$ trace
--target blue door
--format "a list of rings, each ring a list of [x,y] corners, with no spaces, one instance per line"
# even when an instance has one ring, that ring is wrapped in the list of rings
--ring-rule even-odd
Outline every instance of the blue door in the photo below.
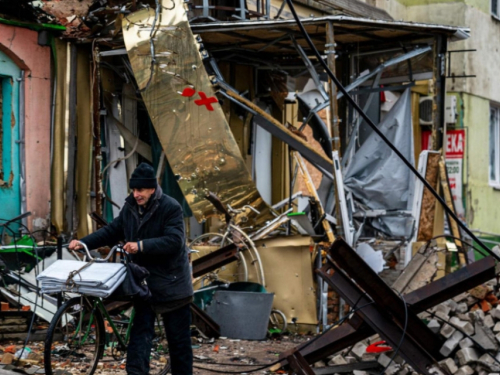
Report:
[[[21,211],[20,176],[19,139],[19,79],[21,76],[21,70],[10,58],[0,51],[0,77],[1,93],[0,100],[1,110],[0,159],[0,219],[8,220],[20,215]]]

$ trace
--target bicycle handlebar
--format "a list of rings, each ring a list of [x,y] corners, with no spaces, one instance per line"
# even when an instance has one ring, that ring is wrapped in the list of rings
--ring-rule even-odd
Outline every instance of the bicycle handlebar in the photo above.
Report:
[[[119,251],[120,252],[121,245],[116,245],[113,247],[105,258],[93,258],[90,253],[87,246],[84,242],[78,241],[79,244],[83,246],[84,249],[86,254],[89,258],[91,260],[97,262],[105,262],[109,260],[115,251]]]

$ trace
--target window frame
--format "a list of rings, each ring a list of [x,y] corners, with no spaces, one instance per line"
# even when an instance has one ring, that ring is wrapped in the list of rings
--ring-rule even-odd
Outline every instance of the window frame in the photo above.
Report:
[[[489,165],[488,168],[488,179],[489,185],[496,189],[500,189],[500,106],[492,104],[490,105],[489,128],[488,133],[489,137],[488,160]],[[492,179],[492,171],[493,167],[495,172],[495,179]],[[494,118],[494,123],[492,123],[492,118]],[[491,150],[493,146],[494,150]],[[493,154],[493,160],[491,159]]]
[[[500,21],[500,0],[490,0],[490,13],[493,18],[499,21]],[[494,9],[495,8],[497,9]]]

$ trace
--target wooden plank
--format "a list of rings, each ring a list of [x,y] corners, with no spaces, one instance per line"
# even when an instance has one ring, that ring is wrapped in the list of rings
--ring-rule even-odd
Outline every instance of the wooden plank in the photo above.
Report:
[[[433,237],[435,213],[436,199],[428,189],[424,188],[421,202],[421,210],[420,214],[417,241],[427,241]],[[425,177],[431,186],[435,188],[438,186],[439,168],[439,163],[440,153],[429,153],[427,159],[427,165]]]
[[[401,274],[392,286],[393,289],[399,292],[403,292],[403,291],[413,278],[419,271],[427,259],[427,257],[417,252],[412,258],[409,264],[404,269]]]
[[[317,203],[318,207],[318,212],[322,217],[325,213],[317,192],[315,188],[304,161],[300,154],[293,150],[293,155],[299,167],[299,170],[305,182],[308,191],[311,196],[313,196]],[[325,219],[322,220],[322,225],[328,238],[329,242],[334,243],[332,242],[336,240],[329,222]]]

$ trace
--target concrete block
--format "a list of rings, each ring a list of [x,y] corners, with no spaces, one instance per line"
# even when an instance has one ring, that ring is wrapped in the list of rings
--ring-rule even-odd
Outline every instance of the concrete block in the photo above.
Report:
[[[457,330],[451,326],[448,324],[444,324],[439,332],[443,337],[448,338]]]
[[[386,369],[385,374],[388,375],[396,375],[400,370],[400,366],[396,364],[392,364]]]
[[[483,321],[485,326],[488,326],[486,327],[490,328],[494,327],[495,323],[492,316],[489,314],[487,314],[484,319]]]
[[[500,320],[500,305],[497,305],[496,308],[495,308],[490,311],[490,315],[497,320]]]
[[[445,300],[444,304],[449,307],[451,312],[456,312],[458,305],[458,303],[454,301],[452,300],[454,299],[451,299],[446,301]]]
[[[369,373],[364,371],[356,370],[354,370],[353,373],[355,375],[369,375]]]
[[[459,328],[468,335],[473,335],[475,330],[473,325],[469,322],[468,321],[464,321],[456,317],[452,317],[449,322]]]
[[[313,367],[316,368],[321,368],[326,367],[325,362],[320,360],[321,361],[319,361],[315,363],[314,363]]]
[[[465,301],[465,302],[468,306],[469,307],[477,303],[478,303],[478,299],[477,299],[472,296],[468,296]]]
[[[346,356],[345,359],[348,364],[355,363],[357,362],[357,359],[355,357],[351,356]]]
[[[452,298],[455,302],[459,303],[464,301],[465,300],[466,300],[469,295],[467,292],[464,292]]]
[[[338,365],[347,364],[349,363],[347,361],[342,355],[338,354],[340,355],[336,355],[328,362],[328,366]]]
[[[441,325],[437,319],[434,319],[430,320],[427,326],[432,332],[437,334],[441,328]]]
[[[493,330],[493,332],[496,333],[500,332],[500,322],[498,322],[494,325]]]
[[[391,356],[387,355],[386,353],[382,353],[378,358],[377,361],[384,367],[388,366],[391,361]]]
[[[353,348],[351,351],[352,354],[359,360],[361,360],[362,357],[366,352],[367,345],[363,344],[362,342],[358,342]]]
[[[473,375],[474,373],[474,371],[470,366],[466,365],[461,367],[460,367],[456,373],[453,375]]]
[[[485,317],[485,313],[480,309],[468,313],[471,320],[474,322],[478,320],[483,320]]]
[[[446,317],[446,319],[448,319],[450,314],[451,308],[444,304],[440,304],[435,307],[433,312],[438,316],[442,317]]]
[[[468,311],[468,307],[466,303],[464,302],[459,302],[461,303],[457,303],[457,306],[455,312],[458,313],[464,314],[465,313]]]
[[[479,357],[478,361],[489,363],[495,363],[495,361],[493,357],[488,354],[484,353],[481,357]]]
[[[465,336],[459,331],[455,331],[451,337],[444,343],[440,350],[440,353],[445,357],[446,357],[450,356],[452,352],[456,349],[463,338]]]
[[[459,344],[460,348],[464,348],[473,347],[474,345],[473,341],[469,338],[467,337],[462,340],[461,340]]]
[[[481,321],[476,321],[474,327],[475,325],[475,335],[471,338],[481,345],[484,349],[489,350],[498,350],[498,342],[495,336],[491,330],[487,327],[485,327]]]
[[[459,313],[455,315],[460,319],[464,321],[471,321],[471,318],[468,313]]]
[[[428,371],[429,371],[430,374],[435,375],[447,375],[442,369],[436,366],[432,366],[434,367],[430,367]],[[412,375],[415,374],[419,375],[418,374],[413,372]]]
[[[464,349],[460,349],[457,353],[456,356],[460,365],[461,366],[465,366],[472,361],[476,361],[478,359],[478,355],[477,351],[473,348],[462,348]]]
[[[452,358],[447,358],[443,360],[438,363],[442,366],[452,374],[454,374],[458,369],[458,368],[455,362]]]

